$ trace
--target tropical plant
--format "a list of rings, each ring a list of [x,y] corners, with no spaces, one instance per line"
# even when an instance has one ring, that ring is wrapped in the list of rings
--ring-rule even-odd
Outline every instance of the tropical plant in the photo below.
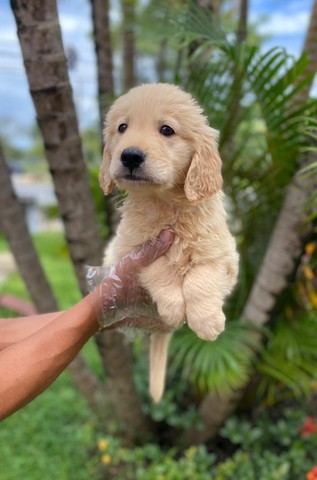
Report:
[[[276,420],[273,412],[261,412],[251,420],[232,416],[221,429],[218,438],[221,439],[215,452],[209,452],[205,445],[192,446],[181,452],[174,447],[167,452],[163,451],[155,444],[149,444],[130,450],[120,447],[120,443],[112,437],[101,437],[98,441],[98,448],[101,461],[104,467],[107,478],[156,480],[162,478],[177,480],[195,479],[200,480],[230,480],[237,478],[248,480],[293,480],[303,478],[311,472],[316,472],[317,425],[313,416],[308,416],[302,408],[285,408]],[[226,443],[226,451],[222,448]]]
[[[313,233],[311,226],[306,220],[304,204],[313,188],[312,181],[300,184],[298,176],[293,179],[303,156],[303,147],[309,144],[305,129],[313,125],[312,118],[316,117],[317,102],[312,99],[298,100],[298,92],[312,83],[313,73],[307,73],[308,61],[305,53],[296,61],[281,49],[273,49],[263,54],[255,45],[236,42],[225,35],[217,25],[210,29],[210,24],[205,15],[191,9],[184,15],[184,27],[180,34],[189,44],[199,37],[200,45],[194,56],[187,64],[194,60],[195,69],[189,75],[187,84],[203,105],[211,124],[221,130],[219,146],[224,160],[224,174],[227,180],[233,226],[240,241],[242,284],[246,289],[239,289],[230,304],[237,305],[240,311],[228,309],[228,318],[240,318],[252,324],[261,325],[276,317],[277,313],[283,311],[290,298],[287,293],[294,282],[294,271],[308,235]],[[201,415],[204,424],[211,422],[204,433],[196,431],[196,441],[202,441],[215,432],[241,396],[235,391],[230,395],[210,395],[201,402]],[[273,225],[277,219],[274,234],[267,248]],[[193,442],[194,431],[189,431],[187,440]],[[266,248],[266,254],[260,270],[258,269]],[[216,412],[219,401],[223,406]],[[211,418],[209,411],[215,412]]]
[[[285,315],[276,322],[272,329],[272,334],[256,366],[256,370],[260,375],[260,382],[258,392],[264,396],[266,404],[273,404],[284,399],[289,397],[291,393],[298,398],[309,396],[314,389],[314,383],[316,380],[317,358],[317,321],[316,312],[306,313],[308,312],[295,313],[289,308]]]
[[[211,391],[225,393],[233,389],[241,387],[248,379],[252,371],[254,352],[259,350],[260,347],[254,335],[255,328],[251,325],[230,320],[225,331],[216,342],[211,343],[198,340],[192,333],[190,329],[184,327],[175,337],[172,346],[173,369],[177,371],[181,371],[183,376],[189,381],[193,389],[197,391],[201,397]]]

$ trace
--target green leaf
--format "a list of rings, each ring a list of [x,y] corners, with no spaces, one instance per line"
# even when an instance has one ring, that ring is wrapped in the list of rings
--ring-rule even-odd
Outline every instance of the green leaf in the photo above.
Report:
[[[205,342],[197,338],[193,332],[186,327],[177,332],[172,343],[172,368],[177,371],[181,370],[184,376],[192,382],[201,392],[212,391],[224,392],[234,388],[239,388],[247,378],[251,368],[255,353],[259,351],[259,345],[256,339],[255,332],[259,330],[249,325],[234,321],[228,323],[226,329],[215,342]]]

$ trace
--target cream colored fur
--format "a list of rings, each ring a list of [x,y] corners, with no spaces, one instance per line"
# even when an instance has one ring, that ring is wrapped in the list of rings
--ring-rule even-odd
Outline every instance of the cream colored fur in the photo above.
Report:
[[[217,148],[217,132],[209,127],[201,109],[192,97],[175,86],[166,84],[147,84],[133,89],[115,101],[106,118],[104,159],[100,171],[100,183],[106,196],[111,192],[114,185],[129,192],[122,208],[122,218],[115,237],[107,250],[105,259],[106,265],[115,262],[131,250],[158,235],[163,228],[170,228],[176,233],[175,241],[167,253],[141,272],[140,280],[151,296],[163,321],[173,329],[181,327],[186,321],[191,329],[203,340],[214,340],[224,330],[225,318],[222,309],[225,297],[229,294],[236,282],[238,270],[238,256],[233,238],[227,226],[222,189],[221,162]],[[163,393],[167,350],[170,335],[154,335],[151,342],[150,369],[150,389],[153,399],[157,402]],[[121,152],[131,146],[144,152],[145,160],[137,169],[137,182],[125,177],[128,169],[121,163]],[[160,131],[163,124],[172,127],[176,134],[164,136]],[[128,126],[122,134],[117,129],[122,123]]]

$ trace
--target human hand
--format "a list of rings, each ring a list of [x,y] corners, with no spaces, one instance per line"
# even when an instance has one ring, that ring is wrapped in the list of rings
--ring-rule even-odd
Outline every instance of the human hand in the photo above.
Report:
[[[118,263],[109,267],[89,267],[87,273],[87,280],[91,293],[90,295],[101,329],[121,320],[126,317],[145,315],[150,310],[154,307],[146,292],[139,283],[138,274],[143,268],[149,265],[166,252],[171,245],[174,239],[173,231],[163,230],[157,237],[123,257]]]

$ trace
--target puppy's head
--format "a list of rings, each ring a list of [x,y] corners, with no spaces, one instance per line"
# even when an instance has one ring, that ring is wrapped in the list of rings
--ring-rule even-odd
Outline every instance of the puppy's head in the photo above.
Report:
[[[191,96],[172,84],[147,84],[134,88],[116,100],[106,117],[105,130],[105,145],[103,161],[100,171],[100,183],[105,195],[109,194],[115,184],[129,192],[149,189],[162,193],[174,188],[182,190],[190,202],[198,202],[216,193],[222,187],[221,162],[217,148],[217,132],[209,127],[201,109]]]

